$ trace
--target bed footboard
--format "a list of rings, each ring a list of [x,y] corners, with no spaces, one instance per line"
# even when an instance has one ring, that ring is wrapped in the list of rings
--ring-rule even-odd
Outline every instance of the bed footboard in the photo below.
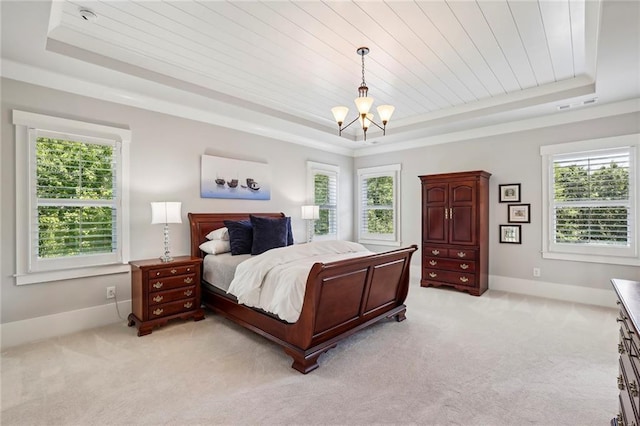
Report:
[[[324,264],[320,263],[314,265],[308,277],[304,303],[300,318],[296,324],[296,335],[290,335],[292,346],[284,349],[294,360],[293,367],[304,374],[318,367],[317,360],[321,354],[336,346],[338,341],[382,319],[395,317],[398,322],[405,319],[406,307],[404,303],[408,293],[410,259],[417,246],[413,245],[405,248],[358,258]]]

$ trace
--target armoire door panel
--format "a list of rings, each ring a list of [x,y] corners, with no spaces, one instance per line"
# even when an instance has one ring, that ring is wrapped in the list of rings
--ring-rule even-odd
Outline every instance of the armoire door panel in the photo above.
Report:
[[[460,206],[452,208],[450,224],[451,227],[449,231],[450,236],[449,241],[452,244],[472,245],[475,244],[475,221],[474,208],[471,206]]]
[[[447,241],[447,225],[444,213],[444,207],[437,206],[435,207],[426,206],[425,209],[425,215],[424,220],[427,222],[423,224],[423,229],[424,233],[423,237],[425,242],[446,243]]]

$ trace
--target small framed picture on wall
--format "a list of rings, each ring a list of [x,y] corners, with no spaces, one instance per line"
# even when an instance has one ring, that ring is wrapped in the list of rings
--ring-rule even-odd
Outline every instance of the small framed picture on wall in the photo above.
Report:
[[[503,184],[499,185],[499,203],[517,203],[521,201],[520,194],[520,190],[521,186],[518,182],[518,184]]]
[[[499,225],[500,229],[500,243],[521,244],[521,225]]]
[[[531,223],[530,214],[530,204],[513,204],[508,206],[508,223]]]

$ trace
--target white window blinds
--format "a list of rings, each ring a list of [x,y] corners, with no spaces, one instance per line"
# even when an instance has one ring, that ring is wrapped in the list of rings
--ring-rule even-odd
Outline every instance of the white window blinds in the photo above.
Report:
[[[637,170],[640,135],[625,135],[615,137],[541,146],[544,208],[542,232],[542,254],[544,258],[628,265],[640,264],[640,256],[638,252],[638,177]]]
[[[630,148],[590,152],[559,155],[553,157],[553,220],[554,226],[553,239],[555,243],[581,245],[599,245],[629,247],[633,241],[630,231],[631,208],[629,186]]]
[[[359,212],[358,219],[359,241],[367,243],[389,245],[400,245],[399,220],[399,182],[400,164],[396,165],[384,166],[362,169],[358,169],[359,195]]]

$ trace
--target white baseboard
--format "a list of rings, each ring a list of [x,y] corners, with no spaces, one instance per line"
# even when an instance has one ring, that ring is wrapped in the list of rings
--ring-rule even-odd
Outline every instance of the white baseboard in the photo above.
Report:
[[[557,283],[500,276],[489,275],[489,289],[546,298],[613,308],[616,308],[616,296],[613,289],[600,289]],[[421,267],[418,265],[411,265],[410,271],[411,275],[411,284],[419,284],[421,273]]]
[[[49,315],[18,321],[0,324],[0,350],[26,343],[59,336],[123,321],[118,316],[115,303],[111,303],[92,307]],[[131,311],[131,300],[117,302],[120,314],[125,319]]]
[[[535,280],[521,279],[511,277],[495,276],[489,276],[489,289],[554,299],[592,305],[614,308],[616,307],[616,296],[613,288],[609,289],[601,289],[556,283]]]

